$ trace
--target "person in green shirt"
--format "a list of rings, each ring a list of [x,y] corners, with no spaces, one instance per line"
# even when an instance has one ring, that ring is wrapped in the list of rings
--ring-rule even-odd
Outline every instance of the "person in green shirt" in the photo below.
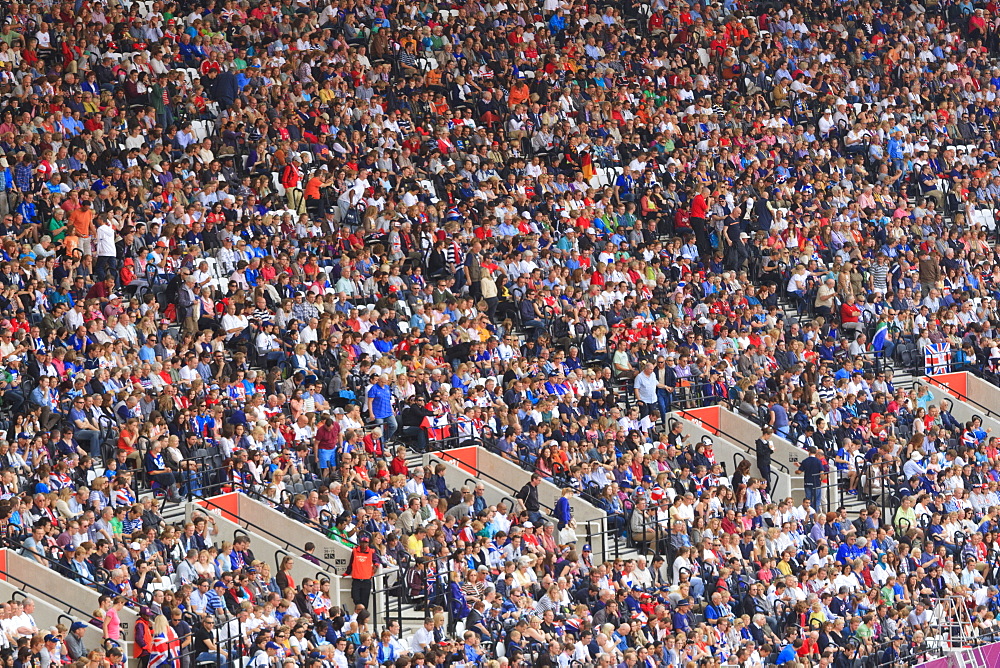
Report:
[[[53,216],[48,223],[48,231],[53,243],[57,244],[62,242],[66,235],[68,227],[68,223],[65,210],[61,207],[56,207],[53,212]]]
[[[867,644],[874,637],[874,626],[873,622],[874,618],[874,614],[870,612],[864,615],[861,619],[861,623],[857,627],[854,633],[855,636]]]
[[[887,580],[886,584],[880,589],[880,598],[883,603],[890,607],[894,606],[895,598],[895,589],[896,579],[894,576],[890,576]]]
[[[0,39],[10,45],[12,45],[14,41],[19,39],[23,41],[22,35],[15,31],[9,23],[0,30]]]
[[[637,219],[634,213],[635,205],[630,202],[627,204],[619,204],[617,208],[617,214],[616,219],[618,227],[631,228],[636,224]]]
[[[347,532],[347,525],[350,518],[345,515],[341,515],[336,521],[334,526],[328,530],[328,537],[333,540],[347,547],[352,548],[357,545],[350,538]]]
[[[123,505],[115,509],[113,516],[110,521],[112,532],[115,537],[120,538],[123,534],[123,522],[125,515],[126,508]]]

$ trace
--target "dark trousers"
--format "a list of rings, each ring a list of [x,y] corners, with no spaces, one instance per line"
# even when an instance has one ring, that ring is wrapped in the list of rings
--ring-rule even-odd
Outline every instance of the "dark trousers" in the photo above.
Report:
[[[370,610],[370,599],[373,587],[373,583],[371,579],[352,579],[351,596],[352,600],[355,605],[363,605],[366,610]]]
[[[171,472],[167,471],[161,473],[151,474],[150,478],[154,481],[161,487],[165,489],[169,489],[176,484],[176,476]]]
[[[96,259],[95,272],[99,279],[103,279],[108,275],[112,275],[116,272],[118,259],[114,256],[98,256]]]
[[[693,217],[689,219],[691,227],[694,232],[696,241],[702,261],[710,261],[712,248],[706,229],[706,219]]]
[[[426,451],[428,441],[426,432],[420,426],[404,426],[400,431],[401,434],[416,441],[415,446],[418,452],[422,452]]]

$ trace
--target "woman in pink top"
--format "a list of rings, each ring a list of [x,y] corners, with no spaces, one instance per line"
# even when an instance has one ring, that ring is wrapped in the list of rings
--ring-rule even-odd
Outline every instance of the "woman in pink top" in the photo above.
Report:
[[[121,641],[121,622],[119,612],[126,604],[126,599],[123,597],[116,597],[113,602],[113,605],[106,611],[103,623],[104,638],[116,641]]]

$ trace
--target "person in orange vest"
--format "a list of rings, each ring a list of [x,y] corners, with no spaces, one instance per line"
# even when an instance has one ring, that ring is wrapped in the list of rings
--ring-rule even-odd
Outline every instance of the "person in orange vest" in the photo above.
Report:
[[[373,578],[376,571],[381,565],[378,559],[377,552],[370,547],[370,536],[362,535],[358,545],[353,550],[345,574],[352,577],[351,597],[355,605],[363,605],[366,609],[370,609],[369,603],[373,586]]]
[[[148,665],[150,658],[150,651],[152,643],[152,629],[151,622],[152,612],[150,608],[146,606],[142,606],[139,611],[139,614],[134,631],[133,656],[137,661],[139,668],[144,668]]]

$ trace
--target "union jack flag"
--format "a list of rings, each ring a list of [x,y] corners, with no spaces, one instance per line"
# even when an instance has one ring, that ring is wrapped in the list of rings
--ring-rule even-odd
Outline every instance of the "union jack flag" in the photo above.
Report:
[[[949,342],[943,342],[938,344],[930,344],[924,346],[925,365],[925,373],[928,375],[936,375],[950,372],[951,352]]]
[[[178,640],[176,635],[170,628],[166,633],[153,636],[150,648],[150,659],[148,664],[148,668],[180,668],[180,661],[177,650]]]

